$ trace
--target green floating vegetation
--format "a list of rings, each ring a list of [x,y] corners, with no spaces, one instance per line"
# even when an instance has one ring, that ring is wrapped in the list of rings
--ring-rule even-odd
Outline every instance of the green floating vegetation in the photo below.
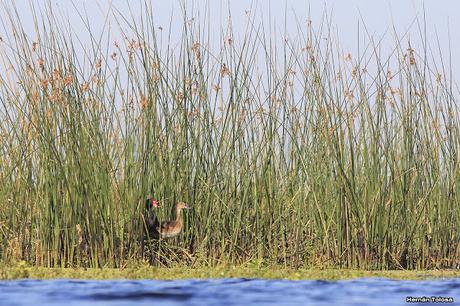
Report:
[[[5,34],[0,41],[0,59],[7,65],[0,75],[0,263],[26,261],[28,268],[2,268],[2,278],[33,277],[129,278],[208,277],[232,276],[249,277],[329,278],[362,276],[417,277],[425,272],[365,272],[357,270],[307,270],[337,268],[375,270],[398,269],[441,269],[457,265],[460,253],[460,136],[458,92],[451,77],[449,63],[428,44],[421,19],[417,44],[406,35],[394,35],[394,43],[387,55],[379,42],[362,30],[358,55],[344,52],[328,21],[299,23],[298,33],[287,33],[282,39],[248,15],[245,33],[233,33],[230,23],[219,37],[201,18],[192,19],[185,11],[180,42],[165,40],[165,30],[157,29],[150,1],[144,1],[141,18],[131,18],[112,8],[108,15],[119,27],[106,26],[97,34],[83,15],[89,40],[78,39],[65,21],[55,16],[51,7],[33,7],[35,34],[27,35],[13,2],[4,5],[1,16]],[[161,220],[171,219],[174,202],[185,201],[192,209],[184,215],[184,232],[175,240],[161,241],[152,256],[141,244],[143,203],[149,195],[159,200],[162,206],[158,211]],[[151,256],[155,257],[158,268],[131,269]],[[229,265],[244,265],[253,262],[263,269],[216,268]],[[426,272],[432,276],[454,275],[454,272]]]
[[[148,265],[141,265],[123,269],[105,268],[101,269],[95,268],[53,268],[33,267],[27,266],[24,262],[17,265],[6,267],[0,267],[0,280],[8,280],[29,278],[32,279],[93,279],[97,280],[114,279],[151,279],[164,280],[187,279],[232,278],[261,278],[268,279],[313,280],[317,279],[326,280],[344,280],[356,278],[365,278],[376,277],[406,280],[419,280],[441,278],[451,278],[460,277],[460,271],[456,270],[437,270],[421,271],[407,270],[403,271],[399,270],[372,271],[345,269],[292,269],[280,267],[261,268],[246,266],[224,266],[193,268],[180,267],[172,268],[155,268]]]

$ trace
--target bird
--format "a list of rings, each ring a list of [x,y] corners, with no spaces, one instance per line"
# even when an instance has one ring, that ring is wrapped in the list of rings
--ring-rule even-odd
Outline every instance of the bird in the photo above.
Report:
[[[156,259],[156,254],[158,250],[158,245],[156,242],[159,238],[158,225],[159,227],[160,223],[154,210],[159,207],[159,202],[152,198],[148,198],[146,201],[144,210],[142,216],[142,226],[143,228],[141,241],[141,253],[144,257],[145,247],[148,250],[147,255],[149,256],[151,265],[155,265]]]
[[[143,213],[144,231],[145,235],[149,239],[158,239],[159,237],[158,227],[160,226],[160,223],[154,210],[155,209],[159,207],[159,202],[156,200],[152,198],[148,198],[145,205],[145,209]]]
[[[175,209],[176,213],[176,218],[175,220],[167,221],[162,222],[161,225],[157,227],[157,232],[158,232],[161,239],[173,238],[179,235],[182,229],[181,213],[182,209],[189,209],[189,207],[183,202],[178,202],[176,205]]]

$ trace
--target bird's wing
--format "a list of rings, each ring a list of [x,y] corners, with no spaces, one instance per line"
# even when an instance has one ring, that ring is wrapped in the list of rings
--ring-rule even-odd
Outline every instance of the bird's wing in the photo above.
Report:
[[[175,222],[173,221],[165,221],[161,223],[160,230],[163,231],[168,231],[172,230],[175,226]]]

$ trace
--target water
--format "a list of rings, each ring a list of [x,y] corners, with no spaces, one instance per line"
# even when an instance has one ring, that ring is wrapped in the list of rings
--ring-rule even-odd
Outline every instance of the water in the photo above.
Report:
[[[82,280],[28,280],[6,281],[0,282],[0,305],[84,305],[162,305],[166,306],[181,305],[227,305],[368,305],[460,305],[460,278],[443,280],[417,281],[402,281],[379,278],[341,281],[300,281],[278,280],[244,279],[177,280],[173,281],[141,280],[137,281],[129,280],[104,281]],[[453,298],[454,303],[406,303],[406,296],[423,297],[439,296]]]

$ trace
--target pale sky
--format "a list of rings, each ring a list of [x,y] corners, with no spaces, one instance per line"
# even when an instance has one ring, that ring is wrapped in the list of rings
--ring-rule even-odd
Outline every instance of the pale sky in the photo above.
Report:
[[[418,18],[422,23],[425,13],[426,19],[428,43],[436,50],[438,38],[444,58],[448,58],[450,43],[450,49],[453,56],[453,69],[454,79],[458,80],[460,75],[460,40],[458,29],[460,29],[460,1],[456,0],[340,0],[312,0],[308,1],[296,0],[260,0],[256,1],[246,0],[185,0],[186,6],[192,6],[203,15],[208,11],[211,16],[209,21],[218,34],[221,26],[225,26],[228,14],[231,13],[236,36],[244,30],[242,25],[247,11],[256,12],[257,19],[268,25],[269,15],[278,26],[280,35],[284,30],[284,21],[286,16],[286,32],[294,35],[297,31],[297,20],[304,21],[308,18],[309,10],[313,24],[318,23],[325,9],[331,15],[332,23],[338,31],[340,43],[344,50],[354,51],[357,44],[357,23],[362,19],[369,32],[379,38],[383,36],[388,39],[388,46],[392,48],[392,25],[396,29],[399,35],[408,31],[416,38],[419,38],[419,29],[414,19]],[[137,1],[115,0],[111,1],[79,0],[56,0],[51,2],[55,10],[71,22],[76,35],[84,40],[87,33],[75,9],[87,16],[95,33],[102,27],[104,14],[111,4],[129,17],[130,10],[135,17],[141,14],[140,3],[145,0]],[[182,20],[181,0],[152,0],[156,24],[168,32],[171,21],[173,39],[179,39]],[[26,31],[33,37],[33,28],[30,16],[29,2],[41,5],[47,1],[19,0],[14,0]],[[0,17],[4,15],[4,2],[0,9]],[[5,35],[4,30],[0,24],[0,34]]]

